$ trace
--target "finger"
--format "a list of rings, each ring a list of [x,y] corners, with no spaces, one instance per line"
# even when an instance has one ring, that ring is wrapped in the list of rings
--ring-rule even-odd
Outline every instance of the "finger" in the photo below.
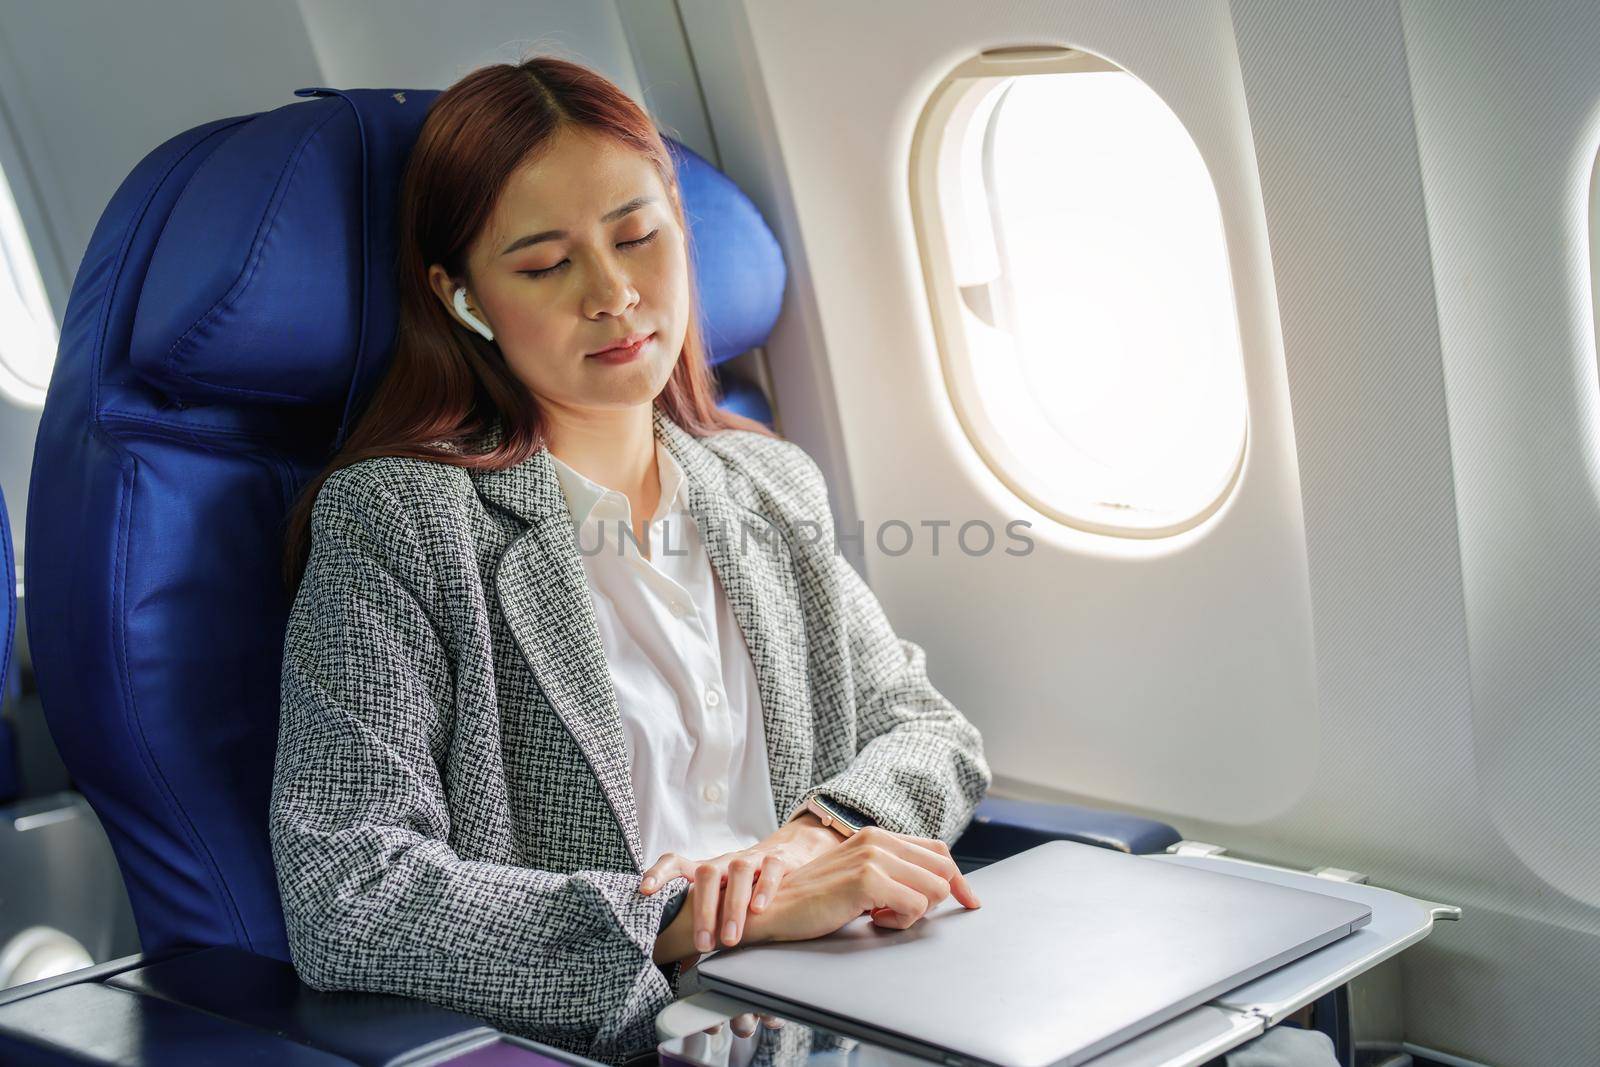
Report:
[[[761,857],[747,854],[731,860],[722,902],[719,934],[724,944],[730,946],[738,944],[741,937],[754,879],[761,865]]]
[[[957,901],[969,908],[981,907],[981,903],[951,855],[947,844],[941,840],[894,833],[879,827],[868,827],[851,838],[864,836],[863,844],[870,843],[877,844],[917,864],[937,873],[945,879]]]
[[[680,857],[675,853],[669,852],[663,854],[651,867],[646,870],[640,884],[640,892],[648,894],[674,877],[674,873],[679,865]]]
[[[960,872],[958,867],[958,872],[951,882],[953,894],[960,903],[969,908],[978,908],[982,905],[975,892],[971,887],[964,874]]]
[[[762,1014],[760,1017],[762,1023],[771,1029],[780,1029],[785,1024],[785,1020],[772,1015]]]
[[[908,928],[921,918],[931,905],[930,898],[911,885],[900,880],[898,874],[892,875],[886,870],[898,862],[902,867],[923,870],[912,864],[889,855],[882,866],[872,865],[866,880],[873,924],[900,929]],[[932,875],[933,880],[938,882],[948,890],[948,884]],[[930,872],[922,871],[922,876],[927,877]],[[907,876],[911,878],[918,878],[917,874]]]
[[[755,1032],[757,1021],[754,1013],[747,1012],[734,1016],[730,1021],[733,1032],[739,1037],[749,1037]]]
[[[705,861],[695,867],[694,877],[697,895],[694,905],[694,941],[696,949],[701,952],[709,952],[714,946],[714,931],[721,894],[723,868],[715,861]]]
[[[775,857],[769,857],[763,865],[753,891],[754,895],[750,910],[760,912],[766,909],[775,898],[779,887],[790,869],[788,861]]]
[[[939,839],[910,837],[905,838],[935,853],[949,858],[954,872],[949,878],[953,894],[960,903],[969,908],[981,907],[981,903],[951,854],[947,843]]]
[[[882,875],[912,890],[925,901],[927,907],[933,907],[952,894],[952,886],[941,873],[905,857],[892,848],[876,849],[869,854],[871,868]],[[893,902],[881,900],[873,900],[870,906],[881,907]],[[926,856],[932,854],[922,850]]]

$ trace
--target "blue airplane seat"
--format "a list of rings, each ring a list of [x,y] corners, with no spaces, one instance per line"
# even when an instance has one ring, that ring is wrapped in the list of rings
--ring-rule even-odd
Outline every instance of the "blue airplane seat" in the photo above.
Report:
[[[769,426],[774,426],[772,410],[769,401],[758,386],[745,380],[719,374],[719,382],[722,392],[720,407],[757,420]]]
[[[146,952],[178,945],[228,945],[289,959],[265,824],[276,736],[281,640],[289,603],[277,574],[284,516],[299,487],[324,466],[387,365],[396,314],[392,225],[402,164],[435,92],[302,90],[310,99],[254,115],[217,120],[176,136],[147,156],[119,188],[96,230],[74,285],[38,438],[29,521],[36,552],[30,568],[30,635],[43,706],[64,761],[106,826],[121,865]],[[694,255],[710,356],[719,363],[762,342],[777,315],[786,274],[776,241],[749,200],[702,158],[670,142],[695,230]]]
[[[238,992],[246,958],[282,970],[290,959],[266,830],[278,717],[282,640],[290,602],[279,575],[283,520],[300,487],[327,464],[387,365],[396,316],[392,225],[403,162],[436,91],[300,89],[301,102],[196,126],[158,146],[122,181],[95,230],[73,285],[38,436],[30,487],[28,627],[41,704],[63,761],[111,839],[137,923],[144,959],[117,961],[0,993],[0,1054],[9,1038],[8,1011],[20,997],[50,998],[67,1048],[83,1013],[134,1020],[150,1034],[194,1020],[129,1011],[127,996],[180,1001],[211,1018],[238,1019],[266,1009]],[[778,314],[787,274],[777,242],[750,200],[703,158],[670,140],[684,192],[708,349],[715,365],[764,342]],[[1016,802],[1001,811],[990,798],[973,825],[976,863],[993,859],[1009,828],[1107,843],[1119,838],[1091,811],[1066,828],[1057,806]],[[443,1011],[420,1019],[457,1036],[472,1022]],[[730,386],[731,405],[769,412],[765,398]],[[275,1002],[296,1019],[309,1011],[280,989]],[[1143,821],[1145,845],[1172,831]]]

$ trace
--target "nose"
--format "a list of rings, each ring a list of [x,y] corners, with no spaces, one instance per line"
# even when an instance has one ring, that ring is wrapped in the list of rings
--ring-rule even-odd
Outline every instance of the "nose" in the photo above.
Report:
[[[597,261],[589,291],[585,297],[585,315],[591,319],[606,314],[616,317],[623,315],[637,304],[639,297],[622,265],[610,257],[602,257]]]

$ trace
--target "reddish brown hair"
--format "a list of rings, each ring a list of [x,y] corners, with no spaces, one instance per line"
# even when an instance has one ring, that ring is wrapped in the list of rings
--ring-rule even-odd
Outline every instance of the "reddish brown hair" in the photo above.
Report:
[[[603,76],[579,64],[551,57],[533,57],[519,64],[497,64],[476,70],[439,95],[432,104],[409,157],[403,178],[398,221],[398,327],[392,363],[339,452],[303,489],[288,515],[283,573],[292,598],[309,557],[309,518],[320,486],[333,472],[367,458],[390,456],[419,458],[480,470],[504,469],[525,461],[545,444],[543,420],[534,397],[508,367],[498,346],[459,324],[440,303],[426,279],[430,264],[439,263],[455,278],[465,277],[466,251],[486,224],[509,177],[566,126],[603,134],[646,156],[655,167],[685,239],[691,239],[673,161],[652,120],[630,97]],[[699,323],[697,286],[690,270],[688,326],[679,359],[655,405],[684,430],[698,438],[728,428],[774,435],[763,423],[717,408],[714,384]],[[469,452],[464,445],[499,417],[505,430],[499,445],[486,453]]]

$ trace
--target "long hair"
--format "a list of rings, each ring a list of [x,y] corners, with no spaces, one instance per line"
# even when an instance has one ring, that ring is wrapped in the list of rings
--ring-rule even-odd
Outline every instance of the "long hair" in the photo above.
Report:
[[[497,64],[475,70],[438,96],[431,106],[405,166],[399,207],[397,275],[399,310],[393,362],[339,452],[303,489],[287,515],[283,575],[292,599],[309,558],[309,524],[314,501],[324,481],[337,470],[368,458],[388,456],[419,458],[478,470],[500,470],[523,462],[545,445],[544,422],[535,398],[508,367],[498,346],[459,324],[441,304],[427,282],[428,265],[439,262],[454,278],[464,276],[467,250],[479,234],[512,173],[565,127],[578,127],[607,136],[644,155],[656,169],[686,241],[691,239],[673,161],[651,118],[615,84],[582,65],[551,57],[533,57],[519,64]],[[761,422],[718,408],[698,314],[698,289],[690,269],[688,325],[679,359],[655,405],[688,433],[699,438],[728,428],[777,436]],[[497,417],[505,430],[498,445],[487,452],[468,452],[464,443],[484,432]]]

